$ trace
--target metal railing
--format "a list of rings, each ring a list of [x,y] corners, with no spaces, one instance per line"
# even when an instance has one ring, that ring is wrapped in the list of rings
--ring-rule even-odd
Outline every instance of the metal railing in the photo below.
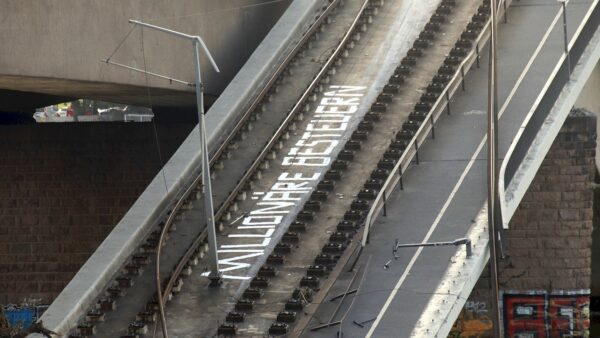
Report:
[[[412,139],[407,145],[405,150],[379,191],[365,219],[365,225],[361,241],[363,248],[368,243],[370,230],[379,214],[382,209],[386,212],[386,200],[396,188],[398,184],[402,182],[402,177],[414,159],[418,160],[418,149],[425,141],[431,132],[433,138],[435,134],[435,123],[445,111],[450,115],[450,100],[455,93],[459,88],[464,86],[464,76],[475,62],[479,66],[480,53],[481,47],[485,45],[491,34],[491,17],[487,22],[474,42],[474,46],[458,67],[452,78],[441,93]],[[505,13],[506,7],[510,6],[512,0],[505,1],[506,6],[500,7],[498,17]]]
[[[569,64],[569,58],[563,53],[549,79],[538,96],[519,131],[515,137],[513,143],[506,156],[502,166],[500,175],[503,184],[502,189],[506,190],[522,162],[525,158],[540,129],[551,111],[564,86],[569,80],[570,76],[569,71],[569,67],[573,68],[579,61],[588,44],[598,28],[600,24],[600,6],[598,6],[599,0],[595,0],[587,13],[578,29],[569,43],[569,50],[571,66]]]

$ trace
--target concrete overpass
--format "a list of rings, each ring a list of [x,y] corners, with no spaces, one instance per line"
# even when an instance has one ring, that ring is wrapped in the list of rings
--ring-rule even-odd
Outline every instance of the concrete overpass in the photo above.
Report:
[[[142,106],[185,108],[195,105],[192,88],[184,84],[150,76],[147,83],[144,74],[100,63],[99,59],[106,59],[123,43],[112,57],[112,61],[193,83],[194,78],[191,47],[186,42],[145,30],[143,36],[138,27],[124,40],[132,26],[128,23],[128,19],[138,19],[191,34],[201,34],[219,64],[222,73],[216,74],[202,59],[207,94],[214,98],[218,96],[251,54],[289,4],[289,0],[272,1],[268,0],[198,1],[179,0],[166,2],[162,1],[29,1],[3,0],[0,16],[0,44],[3,50],[0,62],[0,112],[29,111],[35,108],[72,99],[85,98]]]
[[[402,332],[407,335],[424,336],[444,335],[456,317],[486,261],[485,219],[477,218],[486,197],[481,184],[483,170],[470,172],[471,168],[482,166],[479,155],[482,128],[472,126],[484,124],[484,119],[473,106],[483,103],[484,72],[476,71],[467,78],[467,85],[472,84],[474,89],[458,96],[453,103],[453,110],[463,112],[444,119],[445,127],[436,130],[437,140],[442,139],[442,146],[435,141],[428,142],[421,150],[421,170],[410,170],[405,177],[417,185],[389,196],[388,212],[396,217],[380,218],[374,226],[371,241],[361,259],[360,265],[370,267],[369,276],[378,276],[367,280],[362,290],[372,295],[344,305],[354,317],[364,316],[366,311],[377,315],[375,322],[365,331],[346,325],[345,332],[355,336],[392,336]],[[553,41],[541,49],[540,62],[519,81],[523,69],[528,67],[528,58],[536,53],[531,41],[540,41],[559,9],[532,0],[520,2],[509,10],[509,23],[501,32],[506,48],[504,53],[515,55],[504,59],[507,69],[502,95],[507,95],[516,82],[525,81],[529,86],[516,94],[514,101],[507,100],[507,138],[503,139],[503,151],[514,140],[513,146],[508,151],[506,164],[513,160],[512,173],[506,176],[504,187],[509,189],[515,172],[521,171],[521,177],[528,177],[512,190],[513,196],[523,196],[537,169],[597,61],[598,45],[594,35],[597,31],[598,1],[572,1],[569,8],[574,21],[583,23],[570,31],[572,51],[579,64],[574,69],[574,81],[568,82],[561,76],[566,60],[561,54],[560,26],[550,30]],[[173,192],[166,194],[158,188],[160,177],[156,179],[95,255],[86,264],[43,318],[62,331],[73,324],[98,293],[124,262],[135,244],[155,223],[146,215],[156,216],[168,209],[169,202],[194,175],[195,167],[189,159],[198,157],[193,144],[197,136],[193,132],[167,167]],[[459,279],[452,267],[463,252],[451,249],[421,254],[421,250],[404,257],[387,273],[380,272],[381,268],[390,255],[388,243],[395,237],[413,238],[416,242],[460,237],[465,235],[477,237],[475,257],[465,263]],[[267,75],[255,71],[261,59],[260,53],[254,55],[254,69],[246,68],[229,89],[232,97],[223,96],[215,105],[213,113],[245,105],[241,101],[250,99],[247,85]],[[507,222],[521,200],[504,198]],[[350,275],[337,280],[330,295],[348,287]],[[331,308],[323,304],[317,309],[317,318],[331,314]],[[447,296],[437,289],[446,287],[449,280],[457,281]],[[214,127],[223,126],[222,115],[211,115]],[[400,282],[407,282],[409,290],[417,290],[408,296],[397,291],[404,287]],[[248,95],[237,101],[231,99],[243,87]],[[439,166],[443,162],[453,162],[452,175],[448,175],[448,168]],[[532,144],[542,145],[542,149],[527,156]],[[432,227],[415,227],[414,222],[432,222]],[[220,138],[211,134],[212,147],[217,147]],[[389,222],[408,222],[400,230]],[[380,283],[387,283],[380,294],[375,295],[368,292],[382,289]],[[538,164],[524,165],[523,158],[531,159]],[[366,263],[369,256],[378,261],[371,266]],[[91,283],[95,286],[93,290],[81,289]],[[514,37],[525,31],[532,36]],[[539,130],[545,127],[554,131],[546,133]],[[106,261],[112,251],[114,261]],[[444,214],[448,209],[451,215],[446,220]],[[299,16],[295,17],[305,20],[311,15]],[[532,13],[544,13],[532,19]],[[557,114],[548,120],[549,112]],[[65,312],[73,316],[65,320]],[[435,232],[442,219],[444,224]],[[127,232],[131,237],[122,238]],[[293,10],[302,10],[300,5]]]

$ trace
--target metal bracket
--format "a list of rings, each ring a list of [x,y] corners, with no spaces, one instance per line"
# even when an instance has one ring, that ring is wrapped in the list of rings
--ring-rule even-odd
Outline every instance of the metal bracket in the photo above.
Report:
[[[471,258],[472,254],[472,247],[471,240],[467,238],[462,238],[452,241],[431,242],[427,243],[416,243],[400,244],[398,239],[395,240],[393,251],[393,256],[395,260],[401,257],[397,255],[398,249],[402,248],[415,247],[426,247],[449,246],[454,246],[465,245],[466,249],[466,256]]]

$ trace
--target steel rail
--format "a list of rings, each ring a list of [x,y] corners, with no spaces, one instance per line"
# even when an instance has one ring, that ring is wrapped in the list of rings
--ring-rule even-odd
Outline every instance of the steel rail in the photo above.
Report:
[[[229,204],[243,189],[246,184],[283,134],[299,109],[304,103],[310,95],[328,69],[342,50],[348,40],[356,27],[370,0],[365,0],[361,8],[356,16],[347,32],[327,61],[290,111],[285,119],[272,137],[260,153],[229,195],[225,202],[223,202],[215,214],[215,219],[219,219],[225,212],[229,206]],[[165,287],[162,295],[166,300],[182,270],[206,237],[206,230],[204,230],[196,239],[181,258],[179,262],[173,271],[170,278]],[[307,33],[299,43],[304,43],[311,37],[311,33],[318,28],[318,24],[324,20],[326,15],[332,11],[337,6],[341,0],[336,0],[331,3],[317,22],[310,27],[314,29]],[[183,196],[176,205],[178,210],[201,179],[199,176],[186,191]],[[174,219],[175,209],[169,217],[171,223],[166,223],[162,233],[165,233],[167,228],[171,226]],[[292,52],[296,53],[300,48],[294,48]],[[274,84],[275,80],[273,77],[269,83]],[[211,163],[218,157],[215,154]],[[260,100],[256,100],[255,108]],[[265,94],[269,90],[262,90]],[[160,271],[157,271],[157,276],[159,276]],[[159,277],[156,283],[160,283]]]
[[[480,47],[486,43],[491,33],[491,17],[490,17],[475,41],[470,52],[456,68],[454,75],[440,94],[419,128],[409,143],[395,166],[379,191],[366,217],[361,242],[362,247],[366,246],[368,242],[370,229],[373,225],[379,213],[385,204],[386,197],[390,195],[402,178],[418,151],[419,146],[422,145],[437,121],[445,109],[449,109],[450,99],[461,85],[464,79],[464,75],[480,57],[479,53]],[[503,9],[498,9],[498,17],[502,15]],[[512,0],[506,0],[507,8],[512,2]]]

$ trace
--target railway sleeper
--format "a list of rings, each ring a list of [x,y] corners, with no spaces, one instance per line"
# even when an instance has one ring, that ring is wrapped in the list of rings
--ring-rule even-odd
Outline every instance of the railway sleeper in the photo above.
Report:
[[[305,287],[313,289],[318,289],[320,283],[320,279],[316,276],[305,276],[301,278],[300,283],[300,287]]]
[[[103,322],[105,319],[105,313],[102,311],[98,309],[92,309],[86,313],[86,321],[92,323],[96,323]]]
[[[424,30],[427,31],[439,32],[441,27],[440,23],[437,22],[429,21],[425,26]]]
[[[333,243],[338,243],[347,244],[349,241],[350,243],[350,238],[347,233],[343,232],[335,232],[331,234],[329,240]]]
[[[476,39],[477,38],[479,34],[478,32],[479,31],[466,29],[461,35],[461,39],[471,40],[471,41]]]
[[[304,232],[307,230],[307,226],[306,222],[299,221],[295,221],[291,223],[288,229],[291,231],[298,232]]]
[[[430,19],[430,22],[436,23],[440,24],[445,22],[446,20],[446,14],[434,13]]]
[[[288,243],[277,243],[272,251],[278,254],[287,254],[291,253],[292,249],[292,246]]]
[[[391,84],[399,85],[404,84],[405,80],[405,79],[404,75],[400,74],[393,74],[390,78],[388,82]]]
[[[419,39],[428,40],[432,41],[435,37],[435,32],[430,30],[423,30],[419,35]]]
[[[331,165],[331,169],[338,170],[344,170],[348,169],[348,161],[340,160],[334,160]],[[364,131],[366,130],[361,130]],[[360,127],[360,124],[359,125]]]
[[[141,311],[143,312],[139,312],[136,316],[136,320],[139,321],[141,321],[147,323],[155,323],[157,320],[157,313],[154,311]]]
[[[233,336],[237,335],[237,326],[234,324],[222,324],[218,327],[217,331],[217,335],[220,336]]]
[[[293,311],[282,311],[278,313],[277,318],[277,322],[286,323],[291,323],[295,322],[297,317],[297,313]]]
[[[277,275],[277,271],[273,266],[265,265],[258,270],[257,276],[262,277],[270,277],[268,278],[274,277]]]
[[[456,42],[455,46],[466,49],[470,49],[471,48],[473,44],[472,40],[468,39],[461,38]]]
[[[378,103],[391,103],[393,100],[393,95],[388,93],[382,93],[378,95],[377,100]]]
[[[324,253],[319,253],[321,254],[317,255],[314,261],[315,265],[323,265],[330,266],[335,265],[338,259],[336,256]]]
[[[285,323],[275,322],[277,323],[272,323],[268,330],[269,335],[284,335],[288,333],[289,329],[289,325]]]
[[[430,45],[430,41],[427,39],[425,39],[417,38],[413,44],[413,48],[417,48],[422,49],[428,48]]]
[[[264,295],[264,291],[262,289],[253,287],[248,287],[243,293],[242,297],[248,299],[255,300],[260,298]]]
[[[408,145],[411,142],[408,140],[393,140],[390,144],[389,149],[392,149],[405,150]],[[387,175],[391,174],[388,171]]]
[[[386,159],[384,158],[379,161],[377,165],[378,168],[383,169],[393,170],[396,164],[396,160],[390,159]],[[361,198],[360,195],[359,198]],[[374,196],[373,199],[375,198]]]
[[[326,275],[328,271],[327,267],[323,265],[310,265],[307,270],[307,276],[312,276],[321,277]]]
[[[458,57],[463,58],[467,55],[469,51],[467,48],[459,46],[455,46],[450,52],[449,56],[454,56]]]
[[[288,243],[295,243],[299,242],[299,235],[297,232],[289,231],[282,236],[282,241]]]
[[[357,223],[356,223],[352,221],[342,220],[344,221],[339,222],[336,228],[337,231],[344,232],[348,232],[353,233],[357,231],[358,227]]]
[[[365,131],[369,132],[373,130],[374,129],[373,124],[372,122],[368,121],[360,121],[357,128],[360,131]],[[391,94],[387,94],[385,95],[390,95],[391,97]]]
[[[339,243],[333,243],[329,242],[324,245],[322,249],[322,252],[328,254],[334,254],[338,255],[342,253],[345,249],[347,247],[343,244]]]
[[[403,152],[402,150],[394,149],[388,149],[384,154],[384,159],[388,159],[397,160],[402,156]]]
[[[283,255],[273,253],[267,257],[267,259],[266,263],[270,265],[281,265],[285,263],[285,259]]]
[[[420,112],[426,112],[428,113],[431,109],[433,105],[429,102],[425,102],[419,101],[419,102],[415,104],[414,109],[415,111]],[[404,129],[404,124],[403,127]]]
[[[357,197],[362,200],[374,200],[377,196],[378,191],[374,189],[361,189],[363,190],[359,191]],[[389,171],[389,168],[381,168],[384,169],[388,169]],[[350,219],[349,221],[354,221]]]
[[[424,121],[424,120],[428,114],[428,112],[420,112],[414,111],[416,112],[411,112],[409,115],[409,121],[416,121],[420,122]]]
[[[407,129],[403,129],[396,133],[395,138],[397,140],[401,140],[408,141],[403,143],[404,147],[399,150],[404,150],[409,141],[413,138],[415,134],[414,130]],[[389,147],[392,149],[397,149],[399,148],[393,147]]]
[[[369,210],[370,205],[370,201],[360,199],[356,199],[352,201],[350,208],[353,210]],[[370,189],[380,189],[383,185],[383,180],[379,179],[369,179],[365,184],[365,188]]]
[[[261,277],[257,276],[252,279],[250,283],[250,287],[256,288],[260,288],[262,289],[267,288],[270,284],[270,279],[266,277]]]
[[[408,56],[403,59],[402,60],[400,64],[404,66],[416,66],[417,64],[417,58],[415,57],[410,57]]]
[[[239,312],[243,311],[245,312],[252,311],[254,307],[254,301],[248,299],[242,298],[237,301],[234,308],[235,308],[235,311]]]
[[[406,76],[409,76],[411,72],[410,67],[403,65],[399,65],[395,70],[394,74]],[[412,54],[414,54],[410,56],[418,56],[422,55],[422,51],[420,49],[412,47],[414,48],[408,51]],[[418,50],[419,52],[416,51]],[[421,54],[419,55],[416,54]]]
[[[351,139],[347,141],[344,147],[344,149],[353,150],[357,151],[362,149],[362,142],[359,140],[355,140]]]
[[[335,181],[333,180],[328,179],[324,179],[318,183],[316,188],[317,190],[326,191],[333,191],[335,187]]]
[[[307,303],[312,302],[313,298],[313,290],[309,288],[296,288],[292,293],[292,298],[300,299]]]
[[[325,173],[324,178],[325,180],[332,181],[340,180],[343,176],[343,174],[340,170],[330,169]],[[320,192],[325,192],[326,194],[326,191],[322,191]],[[353,150],[348,149],[351,151]]]
[[[117,286],[113,286],[108,288],[107,287],[106,293],[108,296],[114,299],[123,297],[125,294],[124,290]]]
[[[310,200],[305,202],[303,209],[307,211],[320,211],[321,209],[321,202],[319,201],[314,201]]]
[[[302,311],[304,307],[304,303],[302,300],[295,298],[291,298],[285,303],[285,307],[284,307],[286,311]]]
[[[420,129],[421,122],[419,121],[409,120],[405,122],[404,121],[402,128],[408,130],[410,130],[414,132],[418,131],[419,127]]]
[[[128,329],[129,333],[136,334],[144,335],[148,332],[148,328],[145,322],[135,321],[131,323],[130,322]]]
[[[371,174],[371,179],[379,179],[386,180],[389,175],[391,171],[389,169],[381,168],[376,168]],[[370,189],[368,190],[372,190],[374,189]],[[361,199],[363,198],[358,197]]]
[[[348,161],[353,161],[354,159],[355,152],[351,150],[342,150],[338,153],[337,160]]]
[[[420,101],[432,103],[435,103],[438,99],[439,95],[436,93],[432,93],[426,92],[421,96]]]
[[[82,323],[77,326],[77,330],[80,335],[84,336],[88,336],[93,335],[96,333],[96,326],[90,323]]]
[[[385,84],[383,88],[383,93],[386,94],[398,94],[400,91],[400,87],[399,85],[391,84]]]
[[[475,22],[485,23],[488,19],[488,14],[486,13],[477,13],[472,17],[472,21]]]
[[[373,103],[371,107],[371,111],[376,112],[383,113],[387,111],[387,105],[386,103],[376,102],[374,103]]]
[[[302,221],[313,221],[315,217],[315,213],[311,211],[307,211],[303,210],[299,212],[296,218],[297,220]]]
[[[379,113],[373,112],[369,112],[365,114],[364,119],[365,121],[376,122],[380,121],[381,119],[381,114]]]
[[[445,5],[441,4],[436,10],[436,14],[445,15],[449,15],[452,11],[452,7],[450,6]]]
[[[229,312],[226,316],[226,320],[227,322],[236,323],[244,322],[245,318],[245,313],[241,312],[231,311],[233,312]]]

